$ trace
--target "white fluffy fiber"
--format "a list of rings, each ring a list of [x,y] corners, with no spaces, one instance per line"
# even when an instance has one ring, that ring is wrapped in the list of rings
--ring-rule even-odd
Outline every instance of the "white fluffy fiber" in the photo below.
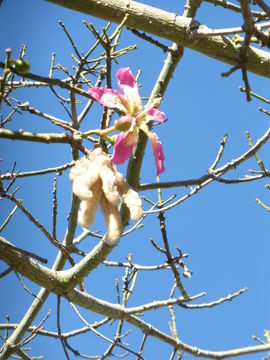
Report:
[[[110,160],[110,157],[101,150],[98,146],[86,156],[75,162],[74,166],[70,172],[70,177],[73,187],[73,192],[81,201],[80,209],[78,217],[78,221],[83,227],[88,229],[93,224],[99,203],[107,226],[107,232],[103,240],[111,246],[115,245],[119,240],[122,234],[124,228],[122,224],[119,207],[123,201],[128,208],[130,212],[131,219],[137,221],[142,217],[143,211],[141,199],[135,191],[126,183],[123,175],[117,172],[115,167]]]

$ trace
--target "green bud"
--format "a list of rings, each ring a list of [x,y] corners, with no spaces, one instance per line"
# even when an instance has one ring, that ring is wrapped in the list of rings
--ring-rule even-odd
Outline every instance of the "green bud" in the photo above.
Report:
[[[16,60],[12,60],[12,62],[14,65],[16,70],[21,74],[25,74],[29,72],[30,70],[30,66],[29,62],[23,59],[20,59]]]

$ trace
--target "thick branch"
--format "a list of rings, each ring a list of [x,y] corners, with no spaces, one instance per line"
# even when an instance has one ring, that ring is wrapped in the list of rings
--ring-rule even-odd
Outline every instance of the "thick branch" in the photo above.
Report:
[[[12,267],[26,277],[36,283],[57,294],[61,295],[71,290],[97,266],[106,258],[113,248],[109,246],[104,242],[102,241],[84,258],[77,264],[68,270],[61,271],[57,271],[49,269],[32,260],[3,238],[0,236],[0,257],[4,262]]]
[[[231,40],[225,37],[217,36],[203,37],[195,40],[190,38],[190,31],[201,25],[188,18],[171,13],[133,1],[119,0],[82,0],[78,1],[66,0],[46,0],[57,4],[87,14],[117,23],[121,22],[127,13],[129,16],[126,22],[126,26],[150,33],[165,39],[171,40],[180,45],[187,47],[216,59],[235,66],[238,64],[239,54],[239,49],[233,44]],[[248,59],[247,70],[265,77],[270,77],[270,53],[254,48],[250,48],[248,52]]]
[[[200,349],[194,346],[191,346],[181,341],[170,336],[135,316],[127,313],[126,309],[118,305],[114,305],[107,302],[98,300],[90,295],[75,289],[65,296],[71,301],[85,308],[105,315],[111,318],[125,320],[139,329],[146,334],[154,337],[172,346],[176,349],[180,349],[188,353],[198,357],[218,359],[223,359],[237,356],[270,350],[270,344],[236,349],[225,351],[211,351]]]
[[[18,344],[28,330],[29,327],[41,309],[46,300],[49,295],[50,291],[46,288],[41,288],[37,296],[21,320],[19,325],[9,338],[5,343],[2,349],[1,360],[9,359],[9,357],[14,351],[16,344]],[[63,244],[68,247],[72,245],[77,223],[77,217],[79,205],[79,199],[73,194],[71,205],[67,232],[66,232]],[[52,267],[52,271],[60,270],[64,267],[66,259],[60,251]],[[78,152],[74,151],[73,160],[76,160],[78,156]],[[50,279],[47,281],[50,282]]]
[[[171,50],[168,54],[160,73],[152,90],[150,95],[149,102],[153,101],[153,99],[160,96],[163,97],[165,93],[169,83],[178,64],[182,57],[184,52],[184,47],[174,42],[171,47]],[[136,145],[133,150],[128,166],[126,178],[128,183],[135,189],[139,184],[140,172],[147,142],[147,138],[146,134],[142,131],[140,131],[138,140]],[[186,4],[184,14],[183,16],[185,19],[189,17],[194,17],[199,6],[200,6],[201,0],[188,0]]]
[[[81,142],[81,137],[75,138],[75,135],[71,136],[66,133],[56,134],[58,133],[36,133],[26,132],[22,130],[16,131],[9,130],[5,129],[0,129],[0,138],[4,138],[12,140],[17,140],[28,141],[46,143],[48,144],[53,143],[59,143],[74,144],[77,140],[77,142]]]
[[[67,299],[85,308],[114,319],[120,319],[125,320],[136,327],[141,329],[145,334],[153,336],[177,349],[181,349],[196,356],[209,358],[220,359],[262,351],[266,351],[270,349],[270,345],[257,346],[219,352],[215,352],[199,349],[184,343],[162,332],[151,325],[136,317],[129,314],[128,310],[120,305],[110,303],[94,297],[90,295],[71,288],[70,291],[65,295]],[[67,279],[65,275],[74,268],[64,271],[55,271],[47,269],[31,260],[26,256],[18,252],[4,239],[0,238],[0,257],[6,262],[12,264],[19,271],[30,279],[40,284],[46,284],[47,289],[59,294],[60,290],[62,291],[66,288],[65,285]],[[92,252],[92,267],[93,269],[100,260],[98,257],[103,246],[109,248],[104,242],[102,246],[98,245]],[[144,308],[137,307],[136,311]],[[178,302],[181,299],[172,301]]]

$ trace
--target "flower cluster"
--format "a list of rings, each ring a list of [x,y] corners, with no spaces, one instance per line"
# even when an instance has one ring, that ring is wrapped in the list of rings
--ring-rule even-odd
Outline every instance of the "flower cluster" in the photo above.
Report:
[[[164,165],[164,155],[161,143],[155,133],[148,128],[149,121],[154,120],[163,123],[165,119],[165,114],[157,109],[161,101],[161,98],[157,98],[152,102],[143,107],[141,99],[139,95],[138,85],[129,68],[120,68],[116,75],[118,81],[118,85],[123,92],[109,88],[93,87],[89,90],[90,95],[102,105],[109,108],[115,109],[124,114],[123,116],[116,120],[113,126],[107,129],[102,130],[101,134],[106,135],[115,130],[120,130],[121,132],[117,137],[114,144],[114,149],[112,161],[117,164],[122,164],[128,159],[137,141],[139,130],[141,130],[147,135],[151,142],[155,161],[157,177],[165,170]]]
[[[73,187],[73,192],[81,201],[80,209],[78,217],[78,221],[83,227],[88,229],[93,224],[99,203],[107,226],[107,232],[104,239],[106,243],[112,246],[118,242],[122,234],[124,227],[121,220],[120,207],[124,203],[129,210],[131,219],[138,220],[142,217],[143,210],[141,200],[137,193],[124,181],[124,176],[117,171],[109,156],[104,153],[99,146],[85,156],[76,162],[70,173],[70,177]]]

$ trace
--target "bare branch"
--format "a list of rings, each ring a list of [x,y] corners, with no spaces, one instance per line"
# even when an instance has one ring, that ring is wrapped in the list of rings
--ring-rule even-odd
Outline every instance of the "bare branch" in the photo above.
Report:
[[[114,344],[113,340],[105,336],[99,332],[95,329],[91,327],[91,326],[83,317],[80,313],[75,306],[75,305],[70,302],[70,304],[73,309],[85,325],[94,333],[104,340],[112,344]],[[127,351],[132,354],[140,358],[138,359],[143,359],[139,354],[126,347],[119,343],[116,343],[115,345]]]
[[[60,310],[61,296],[57,295],[57,320],[58,338],[59,338],[67,360],[70,360],[65,344],[64,340],[63,340],[61,332],[60,317]]]
[[[239,34],[245,32],[245,30],[241,27],[226,28],[220,29],[210,29],[206,28],[202,25],[200,28],[192,30],[191,33],[191,37],[195,39],[196,38],[203,36],[225,36]],[[253,26],[259,31],[260,31],[265,28],[269,28],[270,24],[269,20],[268,22],[260,24]]]
[[[270,16],[270,9],[268,5],[262,0],[254,0],[253,2],[254,4],[258,4],[267,15],[269,18]]]
[[[60,250],[67,258],[73,267],[75,263],[66,249],[62,244],[58,242],[58,240],[53,237],[37,219],[35,219],[33,215],[22,205],[21,201],[15,198],[14,196],[2,191],[0,193],[2,197],[6,198],[10,200],[15,203],[35,226],[40,229],[43,234],[48,238],[50,242]]]
[[[270,127],[263,136],[257,141],[255,145],[239,157],[232,161],[217,169],[202,177],[199,185],[194,188],[187,194],[182,197],[173,203],[158,210],[152,210],[144,212],[146,213],[157,213],[160,211],[165,211],[170,209],[178,205],[194,195],[199,192],[202,188],[206,186],[213,181],[230,170],[235,168],[245,161],[251,157],[269,140],[270,136]],[[151,188],[157,188],[162,187],[162,183],[158,183],[153,185],[152,183]],[[171,182],[168,187],[171,185],[175,186],[178,182]],[[167,185],[164,186],[167,187]],[[142,189],[142,187],[139,188]]]
[[[31,326],[28,328],[28,332],[32,332],[34,331],[40,335],[57,339],[59,338],[59,336],[58,332],[55,332],[35,327],[37,326]],[[61,335],[63,339],[67,339],[73,337],[86,333],[90,331],[89,327],[85,326],[85,327],[79,329],[73,330],[69,332],[61,333]],[[20,325],[18,324],[9,323],[7,324],[0,324],[0,330],[14,330]],[[98,322],[96,322],[92,324],[91,325],[92,328],[98,328],[104,325],[109,322],[109,318],[104,318],[104,319]]]
[[[16,131],[9,130],[5,129],[0,129],[0,138],[3,138],[13,140],[17,140],[28,141],[46,143],[46,144],[55,143],[75,144],[81,142],[81,138],[78,136],[71,136],[66,133],[59,134],[53,133],[36,133],[26,132],[22,130]]]
[[[152,336],[172,346],[176,349],[180,349],[186,352],[198,357],[211,358],[220,360],[227,358],[248,354],[251,354],[259,352],[264,352],[270,350],[270,344],[258,346],[253,346],[224,351],[211,351],[198,348],[184,343],[178,339],[177,340],[156,328],[152,325],[133,315],[125,316],[125,310],[120,310],[115,306],[110,308],[109,303],[100,303],[94,306],[93,299],[89,294],[85,294],[75,289],[67,295],[67,298],[74,303],[85,308],[103,313],[105,310],[108,316],[116,318],[124,318],[129,323],[141,329],[141,331],[147,335]]]
[[[26,73],[28,74],[24,74],[24,77],[32,80],[41,83],[40,85],[47,86],[47,85],[52,86],[57,86],[63,89],[70,90],[68,91],[73,91],[78,94],[82,96],[87,98],[91,98],[91,97],[88,92],[78,87],[71,85],[65,81],[55,78],[45,77],[31,73]],[[9,70],[16,75],[21,76],[21,75],[15,68],[11,67],[10,66]],[[0,68],[5,68],[5,64],[2,62],[0,62]]]
[[[189,302],[197,299],[201,297],[207,295],[203,292],[196,295],[188,297],[188,300],[186,300],[184,296],[180,297],[176,299],[170,298],[165,300],[159,301],[154,301],[151,303],[131,308],[127,308],[125,312],[126,313],[131,315],[132,314],[136,315],[139,314],[143,314],[147,311],[154,310],[165,307],[167,307],[175,305],[179,305],[185,307],[185,302],[188,301]]]
[[[246,292],[249,289],[246,287],[242,289],[241,289],[238,291],[223,298],[221,298],[218,300],[207,303],[199,304],[191,304],[179,303],[179,307],[180,306],[187,309],[197,309],[210,308],[219,305],[224,302],[233,300],[233,299]]]
[[[226,9],[232,10],[238,13],[241,13],[241,7],[232,3],[228,1],[222,0],[203,0],[216,6],[220,6]],[[269,18],[267,14],[264,12],[252,11],[252,14],[253,16],[258,18],[258,20],[266,20]]]
[[[67,163],[66,164],[51,168],[44,169],[40,170],[36,170],[27,172],[20,172],[16,174],[16,178],[19,178],[33,176],[45,175],[51,173],[58,173],[60,176],[63,170],[64,171],[70,168],[74,165],[74,161],[71,162]],[[1,179],[4,180],[10,180],[14,176],[13,174],[8,172],[8,173],[1,175]]]
[[[238,64],[239,50],[228,38],[214,37],[199,38],[195,43],[188,35],[193,26],[200,27],[199,23],[183,16],[179,16],[168,12],[133,1],[128,3],[124,0],[120,0],[116,2],[111,0],[83,0],[79,3],[75,3],[71,0],[46,0],[54,3],[74,10],[110,21],[120,23],[126,14],[129,15],[126,22],[126,26],[173,41],[182,46],[187,47],[234,66]],[[266,52],[252,47],[248,52],[249,61],[247,65],[247,70],[266,77],[270,77],[270,71],[269,67],[270,55]]]

